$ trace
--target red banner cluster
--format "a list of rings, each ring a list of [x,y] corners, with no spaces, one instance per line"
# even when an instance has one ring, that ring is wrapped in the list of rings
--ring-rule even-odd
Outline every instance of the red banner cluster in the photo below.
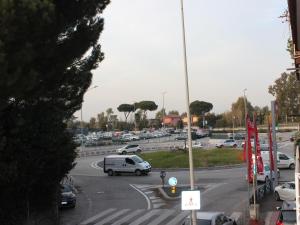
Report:
[[[246,162],[247,156],[247,145],[248,147],[248,166],[247,164],[248,170],[248,180],[249,182],[253,182],[253,174],[254,156],[252,147],[256,147],[253,149],[256,150],[256,163],[257,173],[263,172],[263,161],[261,155],[261,150],[258,136],[258,132],[256,122],[256,114],[254,117],[254,123],[251,122],[249,117],[247,114],[246,126],[247,138],[248,136],[247,141],[245,138],[244,151],[244,159]],[[251,143],[251,139],[255,137],[255,142],[256,146],[252,146]]]

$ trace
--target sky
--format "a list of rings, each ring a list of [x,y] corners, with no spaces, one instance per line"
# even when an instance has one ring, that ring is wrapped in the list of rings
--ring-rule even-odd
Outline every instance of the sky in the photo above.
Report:
[[[231,104],[243,95],[245,89],[248,100],[254,105],[261,106],[270,105],[270,101],[274,99],[268,92],[268,86],[273,84],[280,74],[290,67],[292,62],[286,50],[287,39],[290,35],[289,23],[283,23],[279,17],[287,7],[287,2],[283,0],[221,0],[217,1],[205,0],[184,0],[189,86],[190,102],[197,100],[210,102],[214,106],[212,112],[221,113],[231,109]],[[186,101],[184,77],[183,48],[180,4],[180,0],[112,0],[103,13],[103,17],[105,21],[104,29],[99,39],[105,58],[93,73],[93,81],[91,87],[97,85],[97,88],[92,88],[86,92],[82,108],[83,120],[86,121],[109,108],[113,109],[114,113],[124,120],[124,115],[116,110],[120,104],[126,103],[130,104],[145,100],[154,101],[161,110],[163,103],[163,92],[166,111],[177,110],[181,113],[186,111]],[[156,116],[154,112],[148,114],[150,119]],[[80,119],[80,111],[74,114]]]

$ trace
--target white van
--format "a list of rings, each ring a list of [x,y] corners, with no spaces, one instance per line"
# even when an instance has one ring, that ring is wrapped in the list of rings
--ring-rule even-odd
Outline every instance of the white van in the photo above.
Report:
[[[286,155],[286,154],[281,152],[277,152],[277,168],[285,168],[294,169],[295,167],[295,163],[294,159],[290,156]],[[269,163],[269,151],[261,151],[261,153],[263,161]]]
[[[136,155],[109,155],[104,158],[103,168],[104,172],[108,174],[109,176],[113,176],[114,174],[125,173],[134,173],[138,176],[145,174],[147,175],[151,170],[151,165],[138,156]]]

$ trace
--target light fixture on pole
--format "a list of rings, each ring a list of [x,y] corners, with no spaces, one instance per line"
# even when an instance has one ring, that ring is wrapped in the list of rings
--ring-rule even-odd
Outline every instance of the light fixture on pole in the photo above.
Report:
[[[83,105],[83,101],[81,107],[81,113],[80,111],[81,117],[81,151],[83,151],[83,135],[84,137],[83,132],[83,109],[82,111]],[[87,89],[85,93],[89,91],[98,87],[97,85],[96,85],[92,87],[88,89]]]
[[[190,107],[189,94],[188,77],[187,60],[186,47],[185,32],[184,13],[183,4],[183,0],[181,0],[181,10],[182,28],[183,42],[184,62],[185,81],[186,97],[186,105],[187,115],[188,133],[188,137],[189,157],[189,162],[190,182],[190,186],[191,190],[194,190],[194,175],[193,162],[192,147],[191,128],[191,122]],[[196,214],[195,210],[191,210],[191,219],[192,225],[196,225]]]

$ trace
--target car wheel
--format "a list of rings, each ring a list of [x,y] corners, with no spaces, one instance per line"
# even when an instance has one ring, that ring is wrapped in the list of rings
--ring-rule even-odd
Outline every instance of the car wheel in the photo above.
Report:
[[[238,146],[235,144],[234,143],[233,148],[236,148]]]
[[[139,149],[135,152],[140,153],[141,153],[141,149]]]
[[[279,195],[277,191],[276,190],[274,194],[275,198],[276,201],[280,201],[281,200]]]
[[[289,169],[294,170],[295,168],[295,164],[291,163],[293,164],[290,164]]]
[[[114,174],[113,170],[108,170],[108,176],[113,176]]]
[[[141,170],[136,170],[135,173],[136,176],[141,176],[142,173]]]
[[[125,151],[123,151],[122,154],[125,155],[128,153]]]

